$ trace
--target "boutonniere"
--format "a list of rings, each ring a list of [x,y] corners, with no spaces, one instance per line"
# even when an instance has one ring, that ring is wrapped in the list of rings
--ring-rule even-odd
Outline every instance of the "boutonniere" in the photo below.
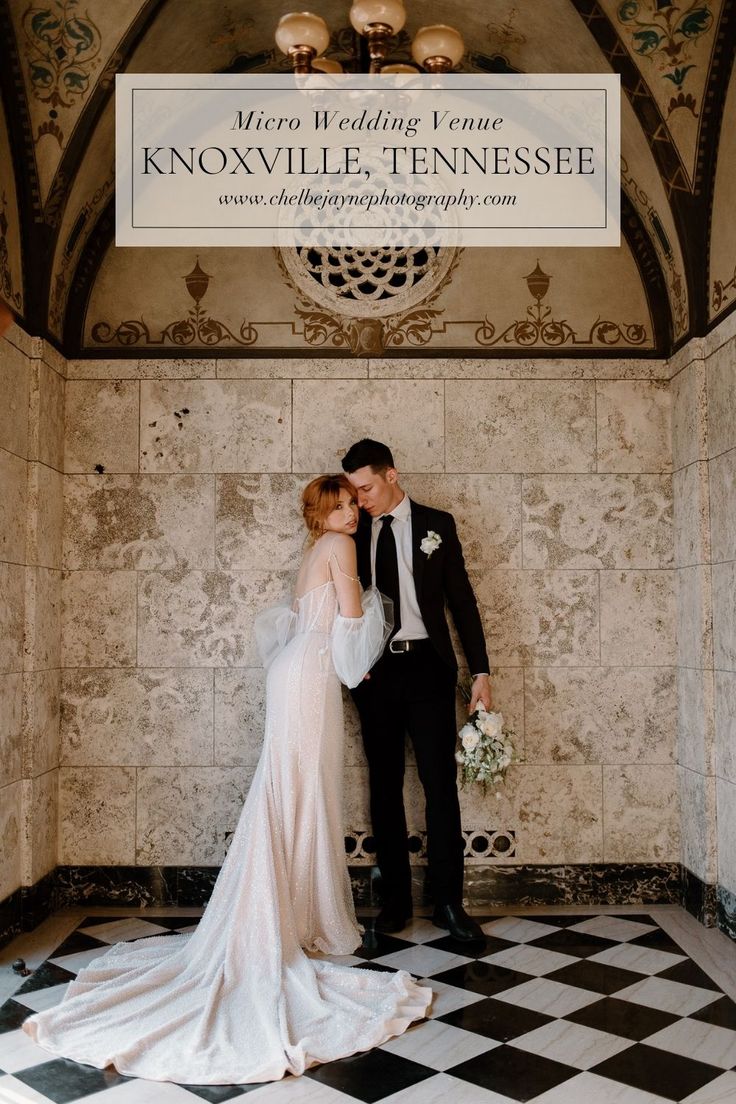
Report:
[[[440,545],[442,543],[440,535],[436,531],[429,530],[426,535],[422,540],[420,544],[420,550],[429,558],[432,554]]]

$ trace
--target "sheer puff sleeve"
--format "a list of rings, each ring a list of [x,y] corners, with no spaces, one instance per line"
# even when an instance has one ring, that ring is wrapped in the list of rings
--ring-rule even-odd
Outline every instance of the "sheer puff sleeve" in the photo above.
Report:
[[[335,619],[332,634],[332,657],[334,666],[340,681],[350,688],[357,686],[381,655],[393,627],[393,603],[382,595],[375,587],[370,587],[361,594],[361,602],[363,613],[361,617],[344,617],[338,614]]]
[[[279,605],[262,610],[256,617],[254,623],[254,630],[257,648],[266,670],[294,634],[297,618],[296,612],[287,605]]]

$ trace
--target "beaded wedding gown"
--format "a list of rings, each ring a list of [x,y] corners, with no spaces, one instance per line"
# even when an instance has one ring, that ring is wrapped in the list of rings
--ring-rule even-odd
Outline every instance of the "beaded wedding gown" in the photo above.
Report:
[[[60,1004],[28,1018],[22,1027],[37,1043],[53,1053],[101,1068],[113,1064],[120,1073],[154,1080],[203,1085],[270,1081],[376,1046],[424,1016],[433,994],[403,971],[392,973],[347,967],[315,956],[349,954],[360,944],[344,853],[342,817],[343,721],[340,681],[356,686],[383,649],[385,630],[381,597],[373,588],[362,595],[363,617],[346,619],[339,614],[335,583],[331,580],[306,592],[295,607],[267,611],[257,619],[256,631],[268,670],[266,723],[262,754],[237,827],[205,913],[194,933],[159,936],[115,945],[77,974]]]

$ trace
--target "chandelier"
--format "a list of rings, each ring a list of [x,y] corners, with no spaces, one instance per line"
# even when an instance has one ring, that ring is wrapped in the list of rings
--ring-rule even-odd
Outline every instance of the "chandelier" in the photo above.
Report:
[[[432,73],[446,73],[457,65],[464,54],[464,42],[458,31],[444,23],[423,27],[418,30],[411,44],[411,53],[415,65],[405,63],[385,64],[391,45],[391,41],[404,27],[406,15],[402,0],[353,0],[350,12],[351,27],[366,41],[370,73],[416,73],[421,70]],[[312,12],[292,12],[283,16],[277,25],[275,36],[277,47],[290,58],[296,74],[343,72],[341,62],[322,56],[329,45],[330,31],[325,21]],[[356,57],[353,63],[355,70],[360,72],[360,63]]]

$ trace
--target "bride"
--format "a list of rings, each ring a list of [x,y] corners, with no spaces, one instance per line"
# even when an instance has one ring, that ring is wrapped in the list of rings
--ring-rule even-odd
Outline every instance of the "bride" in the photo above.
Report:
[[[361,594],[352,535],[357,529],[358,507],[347,477],[326,475],[312,480],[303,492],[303,513],[310,541],[298,574],[293,605],[263,612],[256,621],[256,634],[268,673],[265,736],[260,760],[234,835],[205,913],[193,933],[159,936],[115,945],[79,972],[59,1005],[28,1017],[22,1028],[41,1046],[58,1055],[101,1068],[113,1064],[121,1074],[187,1084],[232,1084],[269,1081],[379,1045],[424,1016],[433,994],[405,972],[387,973],[339,965],[317,955],[349,955],[360,942],[344,854],[342,815],[342,761],[343,723],[340,681],[352,687],[361,681],[382,651],[388,632],[380,594],[373,588]]]

